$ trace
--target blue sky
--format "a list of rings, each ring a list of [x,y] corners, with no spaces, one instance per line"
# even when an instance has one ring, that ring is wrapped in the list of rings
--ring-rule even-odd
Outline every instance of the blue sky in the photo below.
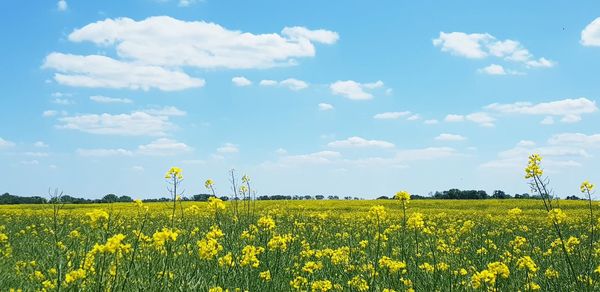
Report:
[[[419,195],[451,188],[503,190],[513,194],[530,191],[522,175],[528,153],[540,152],[554,190],[560,194],[576,194],[581,180],[600,181],[600,119],[596,102],[600,88],[600,2],[579,0],[577,5],[555,1],[456,1],[450,2],[358,1],[176,1],[64,1],[24,2],[12,0],[3,11],[1,58],[0,138],[1,192],[25,195],[44,195],[49,188],[59,188],[69,194],[94,198],[109,193],[139,197],[165,196],[164,172],[173,165],[184,169],[184,183],[187,195],[204,192],[203,181],[212,177],[220,194],[229,194],[228,169],[250,176],[259,194],[327,194],[360,196],[370,198],[404,189]]]

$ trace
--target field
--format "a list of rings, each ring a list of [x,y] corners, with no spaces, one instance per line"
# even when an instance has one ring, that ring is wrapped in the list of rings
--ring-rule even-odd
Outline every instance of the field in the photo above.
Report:
[[[475,201],[419,200],[334,201],[313,201],[205,202],[176,202],[174,210],[173,203],[126,203],[54,206],[50,205],[0,206],[0,291],[16,290],[31,291],[101,291],[279,291],[482,291],[486,290],[515,291],[519,290],[580,291],[600,289],[599,274],[593,271],[599,263],[600,247],[595,241],[590,249],[590,210],[587,201],[553,201],[562,213],[550,218],[541,200],[511,200]],[[554,223],[559,223],[561,235],[557,235]],[[593,210],[598,213],[599,205],[594,201]]]

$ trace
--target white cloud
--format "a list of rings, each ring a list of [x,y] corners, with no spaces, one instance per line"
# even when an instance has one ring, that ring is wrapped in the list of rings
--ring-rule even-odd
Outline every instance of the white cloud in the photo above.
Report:
[[[239,149],[237,145],[230,143],[226,143],[221,146],[222,147],[217,148],[217,152],[220,153],[224,154],[229,153],[238,153],[239,151]]]
[[[587,46],[600,46],[600,17],[599,17],[595,19],[584,28],[581,33],[581,39],[580,41],[582,45]]]
[[[279,164],[285,166],[289,166],[307,164],[327,164],[332,162],[340,158],[341,156],[340,152],[330,151],[321,151],[307,154],[295,155],[291,155],[283,156],[279,158]]]
[[[286,149],[283,148],[279,148],[274,152],[279,155],[284,155],[288,153]]]
[[[115,46],[117,53],[121,58],[145,64],[164,66],[187,66],[201,68],[222,68],[237,69],[266,68],[275,66],[295,64],[295,58],[312,57],[316,54],[315,43],[334,44],[339,38],[336,32],[325,30],[312,30],[302,27],[285,27],[281,33],[256,34],[227,29],[217,24],[200,21],[185,21],[166,16],[155,16],[138,21],[128,18],[107,19],[89,24],[72,32],[68,39],[75,42],[89,41],[102,46]]]
[[[57,9],[60,11],[66,11],[68,9],[68,5],[66,1],[64,0],[59,0],[57,3]]]
[[[545,125],[550,125],[554,124],[554,118],[551,116],[546,116],[540,123],[540,124]]]
[[[425,124],[429,125],[438,124],[439,122],[438,120],[434,119],[427,119],[429,120],[425,120],[424,123]]]
[[[600,134],[587,135],[580,133],[563,133],[559,134],[554,134],[548,141],[549,144],[554,145],[562,145],[575,146],[587,148],[591,148],[600,147]]]
[[[184,111],[179,109],[173,106],[166,106],[162,108],[156,108],[143,110],[143,112],[147,113],[151,115],[164,116],[184,116],[188,114]]]
[[[75,103],[71,100],[67,99],[55,98],[56,99],[52,100],[53,103],[61,105],[71,105]]]
[[[27,160],[19,162],[24,165],[39,165],[39,161],[37,160]]]
[[[41,148],[45,148],[49,147],[48,144],[44,143],[46,142],[40,141],[38,141],[33,144],[35,148],[36,147]]]
[[[477,112],[466,115],[462,115],[450,114],[446,116],[444,120],[447,122],[457,122],[470,121],[478,124],[484,127],[493,127],[495,119],[487,113],[483,112]]]
[[[147,144],[138,146],[134,151],[120,148],[116,149],[104,149],[100,148],[92,149],[77,149],[76,153],[81,156],[88,157],[103,157],[126,156],[133,156],[137,155],[148,156],[172,156],[191,152],[193,148],[184,143],[172,139],[164,138],[159,138]]]
[[[278,84],[278,82],[274,80],[261,80],[259,84],[262,86],[274,86]]]
[[[367,140],[361,137],[353,136],[355,137],[350,137],[344,140],[340,140],[331,142],[326,145],[333,148],[365,148],[369,147],[382,148],[393,148],[395,145],[392,143],[386,141],[376,140]]]
[[[443,141],[463,141],[467,139],[467,138],[461,135],[455,134],[443,133],[434,138],[436,139],[434,140]]]
[[[193,150],[192,148],[184,143],[172,139],[164,138],[160,138],[155,140],[148,144],[139,146],[136,153],[141,155],[156,156],[168,156],[181,154],[189,152]]]
[[[490,75],[505,75],[507,74],[503,66],[495,64],[492,64],[488,66],[478,70],[482,73],[484,73]]]
[[[103,103],[107,104],[116,103],[130,104],[134,102],[130,99],[124,98],[116,98],[97,95],[93,96],[90,96],[89,99],[97,103]]]
[[[348,98],[354,100],[368,100],[373,98],[373,95],[369,92],[366,91],[366,89],[373,89],[382,87],[385,84],[381,81],[370,83],[361,83],[351,80],[344,81],[337,81],[331,84],[330,85],[330,89],[333,95],[340,95]]]
[[[95,55],[84,56],[78,55],[65,54],[53,52],[46,57],[43,67],[53,69],[61,73],[55,73],[54,78],[57,82],[64,85],[78,87],[101,88],[111,88],[120,89],[124,88],[136,90],[140,89],[145,90],[156,88],[165,91],[173,91],[205,86],[205,81],[202,79],[194,78],[181,71],[172,70],[157,66],[123,62],[105,56]]]
[[[518,102],[510,104],[501,104],[497,103],[491,104],[485,107],[486,109],[496,111],[501,113],[510,114],[539,115],[556,116],[563,116],[561,121],[569,123],[576,122],[581,120],[581,115],[599,111],[595,101],[592,101],[584,97],[574,99],[566,99],[549,102],[544,102],[535,104],[528,102]],[[547,124],[551,121],[547,120],[544,124]]]
[[[297,79],[293,78],[289,78],[281,81],[271,80],[261,80],[259,84],[259,85],[264,86],[278,86],[287,87],[288,89],[296,91],[304,89],[308,87],[309,86],[307,82]]]
[[[4,139],[0,137],[0,149],[1,149],[12,147],[16,145],[13,142],[5,140]]]
[[[318,105],[318,109],[321,111],[327,111],[332,110],[334,109],[333,105],[326,103],[319,103]]]
[[[42,113],[43,118],[44,117],[52,117],[57,115],[59,113],[55,110],[47,110]]]
[[[236,86],[240,87],[247,86],[251,85],[252,83],[250,80],[242,76],[237,76],[239,77],[233,77],[232,79],[232,83]]]
[[[107,149],[97,148],[95,149],[77,149],[76,152],[79,156],[88,157],[102,157],[123,156],[132,156],[133,152],[132,151],[119,148],[120,149]]]
[[[308,87],[308,84],[304,81],[292,78],[288,78],[279,82],[280,85],[288,88],[295,91],[304,89]]]
[[[419,114],[414,114],[410,116],[406,119],[409,121],[413,121],[418,120],[421,118]]]
[[[546,68],[553,67],[556,63],[545,58],[535,59],[533,55],[517,41],[511,40],[498,40],[490,34],[486,33],[483,34],[479,33],[467,34],[463,32],[452,32],[450,33],[440,32],[439,37],[433,40],[434,46],[441,47],[442,52],[448,52],[454,55],[474,59],[482,59],[491,56],[503,59],[507,61],[520,63],[528,67],[539,67]],[[482,69],[484,73],[491,74],[506,74],[503,67],[496,65],[492,65]]]
[[[180,7],[188,7],[195,3],[204,0],[179,0],[178,5]]]
[[[169,121],[167,116],[157,116],[138,111],[130,114],[117,114],[115,115],[106,113],[102,114],[86,114],[64,117],[57,119],[61,124],[55,126],[60,129],[65,129],[76,130],[88,133],[106,135],[143,136],[158,136],[165,135],[168,130],[174,127]]]
[[[452,32],[450,33],[440,32],[439,37],[433,40],[433,44],[436,46],[441,46],[441,50],[445,52],[449,52],[452,54],[469,58],[485,58],[488,54],[481,45],[494,39],[490,34],[480,34],[476,33],[472,34],[468,34],[461,32]]]
[[[584,149],[580,147],[575,147],[562,142],[571,139],[565,136],[565,139],[559,137],[555,138],[554,137],[549,140],[549,146],[545,146],[537,147],[533,141],[521,140],[515,147],[498,153],[498,159],[481,164],[480,166],[486,168],[511,168],[517,170],[522,170],[527,163],[528,156],[533,153],[537,153],[545,157],[543,165],[555,170],[565,167],[581,166],[581,163],[573,160],[590,157],[589,153]]]
[[[495,119],[488,114],[483,112],[475,112],[477,113],[472,113],[465,116],[466,120],[473,122],[485,127],[493,127]]]
[[[461,122],[465,120],[465,119],[463,115],[449,114],[443,119],[447,122]]]
[[[400,112],[386,112],[377,114],[372,117],[375,119],[383,120],[394,119],[398,119],[402,117],[410,115],[412,113],[409,111],[404,111]]]

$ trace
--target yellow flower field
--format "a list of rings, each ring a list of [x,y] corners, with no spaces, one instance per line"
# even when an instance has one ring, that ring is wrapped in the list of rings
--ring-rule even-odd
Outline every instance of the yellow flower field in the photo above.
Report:
[[[600,289],[600,247],[594,233],[600,223],[595,215],[600,207],[596,202],[555,200],[545,196],[539,156],[532,156],[525,173],[533,185],[537,183],[541,200],[412,200],[407,192],[398,192],[393,200],[355,201],[264,201],[244,200],[225,202],[213,197],[207,202],[183,202],[178,199],[177,187],[183,177],[181,169],[172,168],[166,176],[172,187],[173,201],[166,203],[124,203],[77,205],[32,205],[0,206],[0,291],[294,291],[591,291]],[[581,192],[590,196],[595,186],[587,181],[581,184]],[[249,193],[249,178],[245,176],[242,180],[248,187],[241,194]],[[212,181],[208,180],[205,187],[212,190]]]
[[[539,200],[442,201],[434,200],[409,201],[406,205],[406,222],[403,216],[402,200],[380,201],[261,201],[256,204],[255,214],[240,213],[233,217],[231,201],[222,209],[214,203],[183,203],[177,205],[174,226],[171,227],[172,206],[161,203],[66,205],[55,214],[51,206],[0,206],[0,280],[3,291],[13,288],[25,291],[136,290],[257,291],[405,291],[494,290],[561,290],[600,289],[598,272],[587,274],[588,258],[595,265],[599,264],[600,248],[595,241],[591,259],[586,249],[589,244],[588,208],[585,201],[558,201],[565,216],[560,221],[577,276],[573,281],[558,242]]]

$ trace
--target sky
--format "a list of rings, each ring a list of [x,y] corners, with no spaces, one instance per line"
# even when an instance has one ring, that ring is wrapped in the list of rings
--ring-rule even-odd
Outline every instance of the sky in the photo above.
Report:
[[[331,195],[373,198],[403,190],[423,195],[452,188],[505,191],[511,194],[530,192],[523,170],[531,153],[543,155],[542,165],[557,196],[577,194],[582,181],[600,182],[600,118],[597,101],[600,89],[600,1],[407,1],[216,1],[212,0],[50,1],[31,2],[10,0],[4,5],[0,25],[3,42],[0,48],[0,191],[18,195],[47,195],[49,189],[92,199],[111,193],[139,198],[154,198],[167,195],[164,173],[173,165],[183,168],[185,195],[205,193],[204,180],[213,178],[218,194],[230,194],[228,174],[231,168],[240,176],[246,173],[258,195]]]

